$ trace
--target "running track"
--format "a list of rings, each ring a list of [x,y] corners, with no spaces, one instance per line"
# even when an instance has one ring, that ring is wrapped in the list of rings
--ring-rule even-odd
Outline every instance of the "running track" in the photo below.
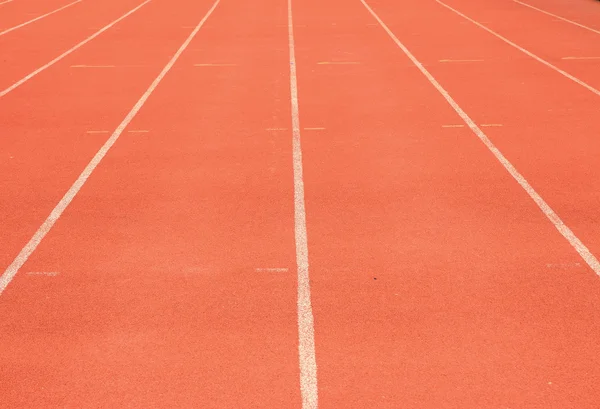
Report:
[[[590,0],[363,0],[149,0],[84,0],[0,37],[0,217],[0,318],[0,408],[250,408],[593,409],[600,400],[600,205],[600,5]],[[0,0],[0,32],[65,5],[69,1]]]

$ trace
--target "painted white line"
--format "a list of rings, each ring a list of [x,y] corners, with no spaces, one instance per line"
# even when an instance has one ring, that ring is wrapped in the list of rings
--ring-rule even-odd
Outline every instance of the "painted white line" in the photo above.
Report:
[[[480,139],[515,180],[527,193],[560,233],[571,245],[594,272],[600,277],[600,262],[560,218],[526,180],[484,133],[447,92],[429,72],[394,34],[364,0],[360,0],[363,4],[396,44],[446,100],[465,123]]]
[[[255,271],[258,272],[287,272],[290,270],[287,268],[256,268]]]
[[[0,5],[6,4],[11,2],[14,0],[7,0],[3,1],[0,1]]]
[[[343,61],[320,61],[322,62],[317,62],[317,65],[356,65],[360,64],[359,62],[349,61],[345,62]]]
[[[481,127],[501,127],[504,125],[500,124],[480,124]]]
[[[231,66],[235,66],[238,64],[224,63],[203,63],[199,64],[194,64],[195,67],[214,67]]]
[[[513,0],[514,2],[538,11],[545,14],[553,17],[559,20],[561,20],[567,22],[595,33],[600,35],[600,30],[597,30],[576,22],[557,15],[541,9],[533,6],[529,4],[517,0]]]
[[[591,57],[563,57],[560,59],[565,60],[596,60],[600,59],[600,56],[593,56]]]
[[[115,143],[124,130],[130,123],[151,95],[185,50],[217,6],[221,0],[216,0],[210,9],[180,47],[160,73],[151,84],[113,133],[88,164],[83,171],[32,237],[5,271],[0,278],[0,295],[5,289],[42,240],[61,216],[65,210],[110,149]]]
[[[54,59],[29,74],[2,91],[0,91],[0,98],[6,95],[35,76],[53,65],[89,42],[127,17],[132,14],[151,1],[152,0],[147,0],[142,3],[122,16],[107,25],[70,49],[66,51]]]
[[[559,73],[567,78],[584,87],[599,96],[600,96],[600,91],[581,80],[555,66],[538,56],[516,44],[504,37],[478,22],[449,6],[439,0],[435,0],[441,5],[452,11],[462,17],[481,28],[517,49],[534,59]]]
[[[56,13],[69,7],[82,1],[83,0],[75,0],[75,1],[45,14],[39,16],[33,19],[27,21],[18,25],[5,30],[0,32],[0,36],[4,35],[17,29],[21,28],[30,24],[34,22]]]
[[[442,60],[438,60],[438,62],[445,63],[452,63],[471,62],[482,62],[485,60],[481,59],[459,59],[455,60],[451,59],[440,59]]]
[[[288,129],[286,128],[268,128],[265,130],[270,131],[285,131]]]
[[[72,65],[69,67],[74,68],[114,68],[117,66],[113,65]]]
[[[302,155],[297,78],[297,72],[293,29],[292,0],[288,0],[288,34],[290,77],[291,107],[291,114],[293,145],[294,210],[295,222],[295,236],[297,271],[297,295],[299,351],[300,387],[302,402],[302,409],[318,409],[317,367],[315,351],[314,320],[311,302],[311,296],[309,274],[309,263],[303,174]]]
[[[59,272],[27,272],[26,275],[35,276],[51,276],[53,277],[59,275]]]
[[[105,130],[90,130],[85,132],[88,134],[106,134],[110,133],[109,131]]]
[[[451,124],[449,125],[442,125],[442,128],[461,128],[465,126],[462,124]]]

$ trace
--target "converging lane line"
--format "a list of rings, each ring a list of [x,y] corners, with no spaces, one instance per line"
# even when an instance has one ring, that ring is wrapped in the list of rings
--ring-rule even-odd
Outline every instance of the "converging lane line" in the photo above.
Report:
[[[0,97],[3,97],[29,80],[75,51],[115,25],[137,11],[142,7],[150,2],[152,0],[147,0],[107,25],[76,45],[44,65],[29,74],[2,91],[0,91]]]
[[[53,210],[26,245],[22,249],[17,256],[0,277],[0,295],[2,293],[56,222],[83,186],[92,173],[115,143],[124,130],[138,113],[147,100],[176,62],[185,50],[217,6],[221,0],[216,0],[212,6],[160,73],[155,79],[110,137],[92,159]]]
[[[84,0],[77,0],[70,3],[52,11],[45,14],[32,19],[18,25],[5,30],[0,32],[0,36],[4,35],[17,29],[21,28],[30,24],[34,22],[56,13],[69,7],[82,1]],[[4,3],[0,3],[0,5],[2,4]]]
[[[454,100],[449,94],[437,81],[422,64],[406,47],[395,35],[364,0],[360,0],[369,12],[378,22],[396,44],[421,72],[446,100],[466,124],[479,138],[517,182],[529,195],[548,219],[552,222],[555,227],[579,254],[590,268],[600,277],[600,262],[560,218],[500,151],[487,136]]]
[[[597,34],[600,34],[600,31],[589,27],[571,20],[565,18],[533,6],[523,2],[516,0],[512,0],[516,3],[532,9],[553,17],[558,19],[588,30]]]
[[[297,272],[297,297],[299,348],[300,384],[302,403],[302,409],[318,409],[317,369],[315,352],[314,321],[311,300],[306,219],[303,174],[301,139],[299,112],[297,74],[293,28],[292,5],[292,0],[288,0],[288,32],[290,76],[291,105],[293,148],[294,205],[295,223],[295,233]]]

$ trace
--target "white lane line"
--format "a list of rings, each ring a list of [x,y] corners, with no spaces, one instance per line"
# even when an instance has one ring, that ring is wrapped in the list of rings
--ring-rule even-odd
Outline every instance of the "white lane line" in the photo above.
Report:
[[[442,60],[438,60],[438,62],[445,63],[452,63],[471,62],[482,62],[485,60],[481,59],[455,59],[457,60],[451,59],[440,59]]]
[[[465,126],[462,124],[450,124],[448,125],[442,125],[442,128],[461,128]]]
[[[0,278],[0,295],[5,289],[42,240],[61,216],[65,210],[110,149],[115,143],[124,130],[138,113],[145,103],[185,50],[217,6],[221,0],[216,0],[212,6],[160,73],[151,84],[113,133],[88,164],[83,171],[32,237],[5,271]]]
[[[88,134],[107,134],[110,132],[106,130],[90,130],[85,132]]]
[[[34,22],[56,13],[69,7],[82,1],[84,0],[77,0],[70,3],[52,11],[20,24],[0,32],[0,36],[4,35],[17,29],[21,28],[30,24]]]
[[[142,3],[122,16],[107,25],[87,38],[44,65],[40,67],[23,78],[2,91],[0,91],[0,98],[6,95],[35,76],[53,65],[89,42],[127,17],[132,14],[151,1],[152,0],[147,0]]]
[[[0,5],[6,4],[11,2],[14,0],[7,0],[3,1],[0,1]]]
[[[481,127],[501,127],[504,125],[500,124],[480,124]]]
[[[462,17],[481,28],[529,56],[534,59],[559,73],[567,78],[584,87],[599,96],[600,96],[600,91],[590,85],[553,65],[547,61],[527,50],[523,48],[478,22],[470,18],[464,14],[440,1],[441,0],[435,0],[441,5],[452,11]]]
[[[290,270],[287,268],[256,268],[255,271],[258,272],[287,272]]]
[[[560,218],[534,189],[485,134],[447,92],[412,53],[401,42],[364,0],[360,0],[363,4],[396,44],[446,100],[465,123],[479,138],[523,189],[525,190],[544,214],[561,234],[579,254],[591,269],[600,277],[600,262]]]
[[[591,57],[563,57],[560,59],[565,60],[596,60],[600,59],[600,56],[593,56]]]
[[[285,131],[289,128],[266,128],[267,131]]]
[[[70,68],[114,68],[117,66],[113,65],[71,65]]]
[[[226,63],[203,63],[199,64],[194,64],[195,67],[218,67],[231,66],[235,66],[238,64]]]
[[[553,17],[559,20],[561,20],[567,22],[595,33],[600,35],[600,30],[597,30],[576,22],[557,15],[541,9],[533,6],[529,4],[517,0],[513,0],[514,2],[538,11],[545,14]]]
[[[309,263],[303,175],[302,155],[297,78],[292,10],[292,0],[288,0],[288,34],[290,77],[291,107],[291,114],[293,145],[294,210],[295,222],[295,237],[298,285],[297,292],[299,351],[300,387],[302,402],[302,409],[318,409],[317,367],[315,351],[314,322],[311,300],[309,273]]]

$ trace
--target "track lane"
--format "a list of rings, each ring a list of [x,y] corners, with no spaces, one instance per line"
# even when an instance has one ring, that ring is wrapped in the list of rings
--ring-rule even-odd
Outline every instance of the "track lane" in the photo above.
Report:
[[[3,90],[38,68],[74,46],[106,25],[115,20],[143,2],[142,0],[107,1],[85,0],[56,14],[14,31],[0,37],[0,52],[3,57],[0,61],[0,90]]]
[[[497,0],[485,3],[468,0],[444,0],[443,3],[462,13],[473,20],[478,22],[523,48],[583,81],[595,88],[600,90],[600,77],[598,73],[600,69],[600,31],[596,33],[554,18],[518,4],[512,1]]]
[[[2,401],[11,406],[20,399],[30,406],[201,407],[299,407],[291,152],[286,12],[285,3],[270,0],[250,3],[238,1],[223,2],[128,128],[0,300],[5,332],[11,334],[2,352],[2,376],[10,386]],[[49,269],[59,271],[56,276],[26,274]],[[28,382],[10,382],[24,377]],[[287,132],[267,129],[288,128]]]
[[[295,12],[300,110],[304,126],[325,128],[311,135],[303,134],[307,218],[321,407],[518,408],[593,408],[597,399],[595,385],[599,375],[597,338],[600,319],[600,286],[597,278],[519,186],[468,128],[454,127],[462,121],[433,88],[359,4],[335,1],[297,3]],[[470,115],[476,102],[475,118],[479,126],[502,123],[511,126],[496,100],[471,98],[490,89],[487,83],[475,86],[481,79],[467,62],[452,66],[438,61],[447,58],[505,58],[495,47],[436,9],[431,3],[413,2],[379,2],[383,20],[391,19],[400,36],[429,67],[445,87],[448,77],[460,74],[460,80],[450,81],[451,91]],[[507,72],[497,70],[492,78],[500,82],[513,79]],[[526,94],[512,95],[514,105],[527,104]],[[500,131],[490,126],[493,136]]]
[[[0,99],[0,122],[4,123],[0,145],[0,188],[3,193],[0,198],[0,224],[4,227],[0,233],[0,263],[6,268],[37,229],[79,174],[151,82],[191,30],[182,28],[196,23],[197,14],[206,10],[207,3],[188,4],[184,1],[172,2],[152,2],[121,23],[118,30],[111,30],[14,91]],[[114,65],[114,68],[70,68],[81,64],[94,65]]]

